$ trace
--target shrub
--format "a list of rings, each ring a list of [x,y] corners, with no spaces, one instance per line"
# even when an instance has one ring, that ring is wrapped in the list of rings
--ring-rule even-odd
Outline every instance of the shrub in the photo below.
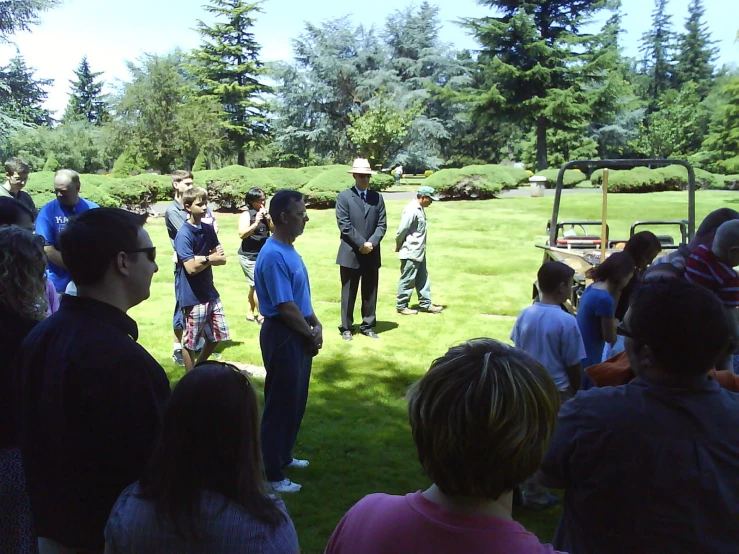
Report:
[[[434,174],[434,171],[432,170],[426,170],[424,173],[424,177],[428,178],[429,177],[433,174]]]
[[[513,178],[516,182],[518,186],[528,184],[529,177],[533,175],[533,172],[513,166],[501,166],[500,167],[504,168]]]
[[[48,157],[43,167],[42,171],[47,172],[55,172],[59,167],[59,163],[56,158],[54,153],[52,151]]]
[[[739,175],[728,175],[722,176],[723,184],[723,188],[730,190],[739,190]]]
[[[491,164],[486,165],[476,165],[453,169],[444,169],[436,172],[424,181],[424,185],[433,186],[439,195],[445,198],[468,199],[481,199],[492,198],[497,193],[504,189],[517,187],[517,182],[505,166]]]
[[[201,149],[198,153],[193,164],[192,171],[195,172],[202,171],[207,169],[206,164],[206,159]]]
[[[112,176],[118,178],[124,178],[128,177],[133,173],[141,173],[144,169],[138,161],[133,153],[125,150],[116,160],[113,166],[111,173]]]
[[[563,188],[572,188],[587,179],[586,177],[582,172],[575,170],[566,170],[563,179]],[[542,176],[547,179],[545,183],[546,188],[556,188],[556,184],[559,172],[559,169],[545,169],[534,174],[537,176]]]
[[[609,191],[616,192],[622,192],[639,193],[644,192],[685,190],[688,186],[688,173],[685,167],[678,165],[672,165],[651,170],[645,167],[639,167],[628,170],[609,170]],[[724,188],[725,185],[721,177],[701,169],[695,168],[696,188]],[[602,170],[596,170],[591,177],[593,184],[602,185]]]

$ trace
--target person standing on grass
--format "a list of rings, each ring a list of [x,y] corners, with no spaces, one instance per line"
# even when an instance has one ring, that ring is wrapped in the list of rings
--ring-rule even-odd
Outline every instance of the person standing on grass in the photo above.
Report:
[[[188,189],[182,196],[183,205],[189,216],[187,222],[181,227],[176,236],[174,246],[178,258],[175,285],[178,304],[182,310],[185,327],[183,335],[183,348],[182,352],[186,371],[191,371],[196,362],[195,357],[196,348],[201,337],[205,337],[205,343],[197,358],[197,362],[205,361],[210,357],[219,342],[231,340],[221,301],[213,282],[212,266],[226,265],[226,254],[212,225],[205,223],[203,219],[207,213],[208,194],[206,190],[198,187]]]
[[[252,188],[247,193],[246,198],[247,210],[243,211],[238,222],[238,229],[239,237],[242,241],[238,253],[240,265],[250,288],[248,295],[249,309],[246,317],[247,321],[262,324],[264,318],[258,312],[258,299],[255,292],[254,271],[257,257],[274,227],[266,207],[266,194],[261,188]]]
[[[354,161],[353,168],[347,172],[353,175],[355,186],[338,194],[335,211],[341,239],[336,261],[339,266],[342,286],[341,299],[341,325],[339,329],[344,340],[351,341],[354,329],[354,307],[361,280],[361,307],[362,321],[359,331],[368,338],[379,339],[374,330],[376,323],[376,311],[379,271],[381,265],[380,244],[387,230],[386,213],[383,197],[377,192],[369,189],[370,177],[377,172],[372,171],[368,160],[359,158]]]
[[[270,495],[264,484],[259,433],[259,417],[257,393],[246,375],[229,363],[204,362],[185,375],[175,387],[163,416],[162,432],[150,461],[139,480],[123,491],[114,506],[105,529],[106,554],[210,554],[295,554],[299,552],[297,535],[284,503]]]
[[[398,230],[396,234],[396,245],[395,249],[401,262],[401,274],[398,286],[396,305],[397,312],[403,315],[415,315],[419,311],[408,307],[414,288],[418,293],[420,311],[435,314],[442,312],[444,307],[432,304],[431,300],[430,281],[427,269],[426,259],[427,226],[425,209],[438,199],[433,188],[429,186],[423,186],[418,189],[417,196],[403,210]]]
[[[292,452],[301,424],[307,403],[312,361],[323,345],[322,326],[315,314],[311,303],[310,284],[306,267],[293,245],[309,220],[302,194],[295,191],[281,190],[276,193],[270,202],[270,215],[274,225],[274,232],[259,253],[255,269],[255,284],[261,311],[265,318],[260,334],[260,343],[266,374],[264,390],[265,401],[261,427],[262,448],[266,478],[275,492],[298,492],[302,486],[289,480],[282,471],[286,468],[300,468],[308,466],[309,461],[294,458]]]
[[[19,439],[33,517],[41,554],[76,552],[103,553],[104,543],[103,529],[115,501],[121,491],[139,477],[150,455],[159,427],[162,410],[170,394],[169,381],[163,369],[138,342],[138,326],[126,313],[149,297],[152,277],[157,270],[156,249],[143,226],[147,217],[115,208],[103,208],[84,212],[70,220],[60,238],[61,255],[78,289],[78,296],[63,296],[59,311],[39,323],[26,337],[14,364],[14,388],[18,404]]]
[[[185,170],[174,170],[171,176],[172,185],[174,190],[174,199],[165,212],[165,225],[174,251],[174,241],[179,230],[189,217],[182,203],[182,197],[184,192],[192,188],[194,182],[192,172]],[[184,330],[184,322],[179,304],[175,300],[175,305],[173,317],[173,330],[175,338],[172,356],[173,361],[179,365],[184,366],[182,350],[182,338]],[[218,224],[212,212],[209,208],[202,220],[206,223],[212,225],[218,234]],[[176,275],[177,269],[177,256],[175,251],[171,260],[175,264],[174,271]]]
[[[528,353],[544,367],[552,378],[558,390],[562,404],[572,398],[580,388],[582,370],[581,361],[586,355],[582,337],[575,317],[561,308],[562,304],[571,298],[574,273],[574,269],[561,262],[549,261],[538,270],[537,278],[540,300],[521,311],[515,323],[510,337],[516,347]],[[558,503],[558,499],[538,483],[533,476],[523,483],[523,506],[533,509],[543,509]]]
[[[54,177],[54,188],[56,198],[41,208],[35,223],[36,234],[42,236],[45,242],[44,250],[48,259],[48,273],[58,293],[63,293],[72,280],[61,255],[59,242],[61,233],[65,228],[71,217],[100,206],[80,196],[81,185],[79,173],[69,169],[62,169],[57,171]]]
[[[7,160],[4,164],[6,177],[6,181],[0,188],[0,197],[9,197],[18,201],[31,210],[34,220],[38,213],[34,202],[31,196],[23,189],[27,183],[30,169],[27,163],[22,158],[14,157]]]
[[[559,400],[557,389],[544,368],[525,352],[491,339],[479,338],[451,348],[445,355],[435,360],[426,374],[410,388],[407,395],[410,426],[423,470],[433,483],[427,490],[402,495],[371,494],[363,498],[346,513],[335,529],[326,548],[326,554],[400,554],[413,553],[436,554],[554,554],[551,545],[542,545],[536,536],[512,519],[512,490],[537,470],[555,429]]]
[[[632,303],[617,331],[625,338],[626,354],[636,377],[627,384],[582,391],[562,406],[554,437],[538,473],[542,485],[565,489],[563,513],[553,541],[556,547],[571,554],[676,553],[736,553],[739,537],[739,394],[722,389],[709,374],[729,345],[729,325],[719,300],[710,291],[679,279],[644,281],[632,294]]]

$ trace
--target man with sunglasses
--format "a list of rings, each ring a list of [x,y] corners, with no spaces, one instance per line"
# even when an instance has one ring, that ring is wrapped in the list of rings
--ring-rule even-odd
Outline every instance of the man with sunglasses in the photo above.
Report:
[[[103,553],[104,546],[103,530],[113,504],[122,490],[140,477],[158,431],[162,409],[170,394],[168,378],[160,365],[137,342],[137,324],[126,312],[149,297],[152,278],[157,269],[156,251],[144,226],[145,217],[119,209],[101,208],[82,213],[69,221],[59,240],[62,259],[78,289],[78,296],[63,296],[59,311],[37,325],[25,340],[15,364],[15,381],[19,418],[20,442],[29,495],[41,554],[68,552]]]
[[[646,281],[632,295],[631,306],[617,332],[625,337],[625,347],[635,378],[626,385],[590,389],[579,393],[562,407],[553,441],[540,469],[540,481],[546,486],[566,489],[563,514],[552,545],[559,550],[575,554],[596,552],[600,554],[648,552],[734,552],[739,542],[739,395],[721,388],[709,375],[729,343],[729,324],[720,301],[708,290],[678,279]]]

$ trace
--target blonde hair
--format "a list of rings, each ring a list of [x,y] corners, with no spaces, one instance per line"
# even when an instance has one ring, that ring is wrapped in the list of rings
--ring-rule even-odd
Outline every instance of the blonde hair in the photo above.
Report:
[[[171,175],[171,180],[173,184],[178,183],[186,179],[193,179],[193,173],[187,170],[174,170]]]
[[[184,192],[182,198],[182,203],[184,207],[188,207],[192,205],[192,203],[198,200],[208,202],[208,194],[206,189],[199,187],[192,187]]]
[[[9,312],[28,319],[41,320],[46,317],[46,281],[45,277],[46,261],[42,250],[34,241],[31,233],[16,226],[0,226],[0,308]]]
[[[408,395],[410,423],[420,462],[426,473],[444,494],[493,499],[512,489],[534,473],[540,464],[553,434],[560,402],[558,391],[546,370],[527,353],[492,339],[479,338],[451,348],[444,356],[435,360],[427,373],[410,388]]]
[[[79,172],[69,169],[60,169],[56,171],[54,179],[55,183],[57,178],[62,177],[69,180],[70,184],[75,184],[78,188],[81,184]]]

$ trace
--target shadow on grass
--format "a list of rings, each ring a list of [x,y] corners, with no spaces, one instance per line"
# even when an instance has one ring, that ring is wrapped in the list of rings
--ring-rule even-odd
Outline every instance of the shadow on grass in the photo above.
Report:
[[[374,330],[377,334],[379,334],[398,328],[398,323],[390,321],[377,321]]]

